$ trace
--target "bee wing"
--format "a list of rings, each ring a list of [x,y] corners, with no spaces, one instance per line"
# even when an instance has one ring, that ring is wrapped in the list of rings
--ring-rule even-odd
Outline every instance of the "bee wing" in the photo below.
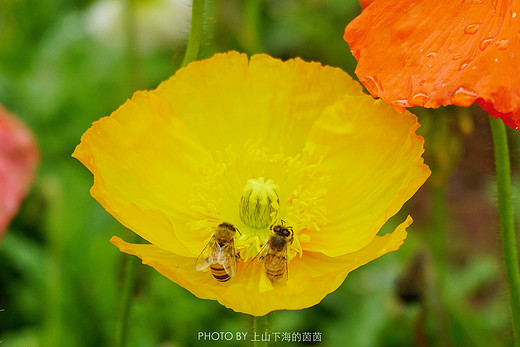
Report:
[[[215,248],[219,248],[214,235],[212,237],[198,257],[196,261],[196,269],[197,271],[201,271],[205,269],[215,262],[214,252]]]
[[[221,264],[226,272],[230,277],[234,276],[236,272],[236,266],[237,266],[235,249],[234,242],[230,242],[230,243],[218,248],[215,258],[215,262]]]
[[[267,255],[271,253],[271,249],[270,244],[269,242],[266,242],[257,255],[253,258],[251,262],[260,263],[264,262]]]
[[[259,271],[264,267],[260,264],[265,260],[266,255],[268,254],[270,249],[271,249],[268,242],[261,248],[261,249],[254,258],[251,259],[248,263],[246,269],[245,267],[245,272],[251,272],[255,273]]]

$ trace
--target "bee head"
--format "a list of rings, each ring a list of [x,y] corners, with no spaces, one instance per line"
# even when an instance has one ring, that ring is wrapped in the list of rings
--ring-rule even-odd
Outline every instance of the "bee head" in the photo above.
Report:
[[[293,231],[292,227],[278,224],[276,225],[271,226],[271,230],[276,234],[281,236],[285,238],[289,238],[292,236],[293,232]]]
[[[290,238],[288,237],[292,236],[293,232],[292,227],[283,227],[281,231],[281,235],[287,238]]]
[[[220,224],[219,223],[219,228],[222,228],[227,229],[233,232],[234,233],[235,233],[237,229],[230,223],[224,222]]]

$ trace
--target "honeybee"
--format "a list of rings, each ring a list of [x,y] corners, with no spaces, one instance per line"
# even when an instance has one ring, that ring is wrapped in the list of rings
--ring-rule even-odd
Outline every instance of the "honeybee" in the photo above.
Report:
[[[288,246],[292,244],[293,240],[293,229],[289,226],[283,226],[284,222],[282,220],[282,224],[272,225],[271,228],[272,233],[266,243],[257,256],[258,262],[263,262],[266,276],[268,277],[272,284],[279,284],[287,280],[288,276],[288,269],[287,254]]]
[[[196,269],[200,272],[209,266],[212,274],[215,279],[220,282],[225,282],[235,275],[236,271],[238,256],[235,251],[234,239],[237,229],[231,224],[223,221],[215,230],[210,240],[197,259],[196,264]]]

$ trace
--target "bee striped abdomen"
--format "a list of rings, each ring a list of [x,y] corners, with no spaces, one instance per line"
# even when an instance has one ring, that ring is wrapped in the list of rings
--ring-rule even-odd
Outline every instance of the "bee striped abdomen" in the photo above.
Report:
[[[271,281],[276,281],[284,277],[286,270],[285,263],[286,265],[286,257],[284,256],[272,254],[267,254],[265,261],[265,268],[266,274]]]
[[[221,282],[225,282],[229,280],[230,278],[230,276],[229,275],[221,265],[217,263],[213,264],[210,267],[213,277],[217,280]]]
[[[279,279],[283,277],[285,273],[285,268],[280,268],[278,269],[266,269],[266,273],[270,279],[275,280]]]

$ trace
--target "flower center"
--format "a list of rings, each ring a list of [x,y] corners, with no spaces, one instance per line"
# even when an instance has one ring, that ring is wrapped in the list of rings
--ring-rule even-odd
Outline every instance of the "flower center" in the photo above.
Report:
[[[325,207],[321,205],[321,199],[327,192],[323,187],[329,177],[321,172],[319,162],[309,160],[305,152],[295,156],[289,156],[281,149],[277,151],[269,149],[258,142],[250,142],[245,144],[243,148],[234,149],[229,146],[221,152],[215,152],[213,158],[201,165],[199,185],[195,187],[194,194],[189,200],[192,212],[191,221],[187,223],[195,239],[203,235],[204,241],[201,246],[209,241],[217,225],[223,222],[231,223],[238,230],[235,239],[235,248],[243,261],[253,258],[258,254],[272,235],[271,226],[283,222],[294,230],[293,242],[288,246],[287,255],[289,261],[303,250],[301,242],[311,242],[311,235],[327,224]]]
[[[269,178],[266,182],[262,176],[256,179],[249,179],[243,189],[239,207],[239,215],[242,222],[248,226],[255,229],[262,229],[271,225],[276,219],[278,215],[279,205],[279,199],[278,195],[279,187]]]

